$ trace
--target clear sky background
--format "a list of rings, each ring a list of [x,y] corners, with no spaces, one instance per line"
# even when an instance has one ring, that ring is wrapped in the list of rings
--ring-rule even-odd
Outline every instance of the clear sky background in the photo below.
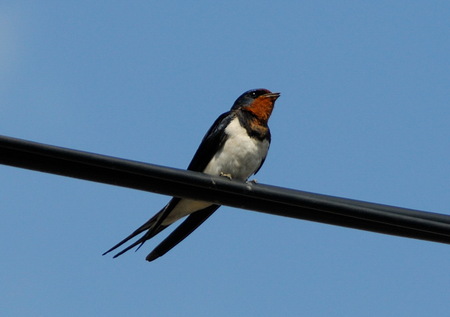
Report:
[[[0,4],[0,134],[44,143],[185,169],[210,124],[245,90],[262,87],[282,93],[271,118],[272,144],[266,162],[256,178],[262,183],[440,213],[450,213],[450,2],[440,1],[237,1],[122,1],[12,1]],[[116,259],[100,255],[148,219],[166,203],[170,197],[14,168],[0,165],[0,315],[5,316],[450,316],[450,246],[384,235],[224,207],[170,253],[150,264],[144,258],[162,238],[149,241],[139,250]]]

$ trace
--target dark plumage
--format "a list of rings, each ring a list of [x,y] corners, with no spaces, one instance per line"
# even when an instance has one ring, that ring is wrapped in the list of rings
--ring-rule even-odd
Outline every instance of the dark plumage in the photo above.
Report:
[[[254,89],[246,92],[239,97],[232,106],[231,110],[219,116],[204,137],[187,169],[214,175],[223,175],[245,181],[250,176],[259,170],[265,159],[270,142],[270,132],[267,123],[273,109],[275,100],[279,97],[279,93],[272,93],[266,89]],[[153,217],[123,240],[104,253],[104,255],[114,250],[141,233],[147,231],[142,237],[113,257],[117,257],[137,245],[142,246],[146,241],[162,231],[175,221],[187,215],[187,219],[178,227],[149,254],[146,259],[151,261],[163,255],[184,239],[217,210],[221,206],[208,203],[174,197]]]

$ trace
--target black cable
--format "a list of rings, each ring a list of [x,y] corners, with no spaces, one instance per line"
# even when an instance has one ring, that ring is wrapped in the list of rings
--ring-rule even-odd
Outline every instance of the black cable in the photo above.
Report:
[[[266,185],[240,182],[195,172],[165,167],[53,146],[8,137],[0,135],[0,163],[7,165],[82,179],[174,196],[205,200],[220,204],[278,215],[394,235],[450,244],[450,216],[360,201],[311,193],[290,189]]]

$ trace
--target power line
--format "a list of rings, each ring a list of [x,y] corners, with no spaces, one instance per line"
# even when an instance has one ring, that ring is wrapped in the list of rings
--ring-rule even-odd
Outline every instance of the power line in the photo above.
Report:
[[[402,208],[342,198],[267,185],[240,182],[196,172],[171,168],[49,145],[4,136],[0,136],[0,164],[119,186],[174,196],[210,201],[214,203],[272,214],[387,234],[431,241],[450,244],[450,216],[446,215]]]

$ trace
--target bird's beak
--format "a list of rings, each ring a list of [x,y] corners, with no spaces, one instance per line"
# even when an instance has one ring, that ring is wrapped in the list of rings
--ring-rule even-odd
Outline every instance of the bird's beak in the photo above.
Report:
[[[275,100],[280,96],[280,93],[276,92],[277,93],[269,93],[262,95],[267,98],[271,98]]]

